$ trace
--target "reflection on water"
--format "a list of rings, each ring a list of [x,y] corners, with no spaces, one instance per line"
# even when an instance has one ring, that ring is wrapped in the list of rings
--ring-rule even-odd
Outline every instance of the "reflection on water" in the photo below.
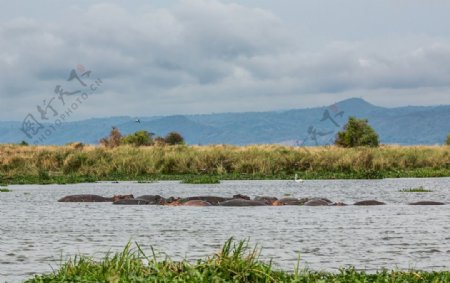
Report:
[[[300,184],[290,181],[225,181],[217,185],[189,185],[176,182],[164,182],[141,184],[131,182],[66,185],[9,186],[13,192],[0,194],[0,279],[12,282],[19,281],[33,274],[51,271],[51,267],[57,267],[62,258],[80,253],[101,257],[106,251],[120,251],[129,240],[136,241],[149,251],[150,245],[176,259],[185,258],[193,259],[213,254],[230,235],[240,239],[250,238],[252,244],[258,243],[263,248],[261,257],[265,260],[272,259],[278,267],[293,270],[300,253],[302,266],[317,270],[331,270],[350,265],[370,271],[381,268],[413,268],[431,270],[448,269],[450,265],[450,206],[407,206],[408,201],[432,200],[450,203],[450,178],[308,181]],[[159,194],[165,196],[219,195],[228,196],[239,193],[254,196],[259,195],[307,197],[326,197],[334,201],[353,202],[366,199],[375,199],[389,203],[384,206],[360,207],[355,206],[339,207],[173,207],[151,206],[115,206],[108,203],[57,203],[58,199],[65,195],[83,193],[107,195],[132,193],[136,196],[144,194]],[[433,191],[429,193],[401,193],[399,189],[422,186]]]

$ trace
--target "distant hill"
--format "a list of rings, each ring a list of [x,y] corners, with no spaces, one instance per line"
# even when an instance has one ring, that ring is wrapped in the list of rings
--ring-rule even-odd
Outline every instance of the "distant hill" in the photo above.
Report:
[[[329,144],[333,142],[335,135],[351,115],[360,118],[367,118],[380,136],[381,142],[387,144],[442,144],[450,131],[450,105],[443,106],[411,107],[386,108],[373,105],[359,98],[353,98],[342,101],[330,106],[313,108],[266,112],[227,113],[202,115],[176,115],[161,117],[140,117],[141,123],[136,123],[132,117],[121,117],[99,118],[73,122],[66,122],[39,144],[64,144],[75,141],[79,141],[90,144],[96,144],[100,139],[108,134],[113,126],[118,127],[123,134],[127,134],[140,130],[147,130],[163,136],[170,131],[177,131],[181,133],[189,144],[231,144],[242,145],[247,144],[278,143],[292,145],[302,145]],[[16,143],[25,140],[31,143],[20,129],[22,122],[0,122],[0,143]]]

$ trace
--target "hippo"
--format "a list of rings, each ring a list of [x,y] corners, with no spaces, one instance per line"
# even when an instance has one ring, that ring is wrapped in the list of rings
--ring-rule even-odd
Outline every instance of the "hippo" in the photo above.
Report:
[[[135,197],[131,194],[129,195],[115,195],[110,199],[114,202],[120,200],[134,199],[133,198]]]
[[[183,206],[199,206],[197,207],[211,206],[211,203],[207,202],[208,201],[198,200],[190,200],[181,204]]]
[[[334,202],[336,203],[332,203],[331,206],[347,206],[347,204],[342,202]]]
[[[301,205],[305,204],[308,200],[307,198],[297,199],[298,198],[288,197],[286,198],[279,199],[277,205]]]
[[[363,200],[365,201],[360,201],[353,204],[356,205],[361,205],[365,206],[372,205],[385,205],[385,203],[384,202],[380,202],[375,200]]]
[[[117,200],[124,199],[133,198],[133,195],[116,195],[110,198],[97,195],[86,194],[83,194],[79,195],[72,195],[66,196],[58,200],[58,202],[112,202]]]
[[[328,206],[331,204],[325,200],[321,199],[314,199],[310,200],[303,204],[306,206]]]
[[[217,205],[221,202],[228,200],[230,199],[228,198],[213,196],[193,196],[191,197],[182,198],[180,201],[183,203],[191,201],[196,200],[204,201],[209,203],[212,205]]]
[[[239,194],[235,195],[233,195],[233,199],[239,199],[250,200],[250,197],[245,195]]]
[[[150,204],[150,202],[144,199],[135,198],[133,199],[121,199],[113,202],[114,205],[146,205]]]
[[[263,202],[269,205],[273,205],[274,202],[278,200],[276,197],[262,196],[257,196],[253,199],[256,201],[257,201]]]
[[[180,199],[179,197],[175,197],[171,196],[171,197],[163,199],[163,201],[159,204],[166,205],[170,205],[174,206],[182,204],[180,203]]]
[[[444,205],[446,204],[442,202],[430,201],[418,201],[420,202],[409,203],[409,205]]]
[[[229,200],[222,202],[219,203],[220,206],[265,206],[267,205],[265,202],[252,200],[240,199],[231,199],[233,200]]]
[[[159,195],[143,195],[136,198],[137,199],[145,200],[149,202],[148,204],[153,204],[151,205],[160,204],[166,201],[165,200],[165,199]]]

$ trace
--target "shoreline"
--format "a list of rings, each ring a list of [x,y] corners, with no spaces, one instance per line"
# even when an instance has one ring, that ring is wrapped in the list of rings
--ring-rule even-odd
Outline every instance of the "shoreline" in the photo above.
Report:
[[[376,148],[361,147],[357,148],[341,148],[333,146],[315,147],[292,147],[273,145],[240,146],[222,145],[198,146],[155,146],[141,147],[121,146],[114,148],[107,148],[99,146],[34,146],[0,145],[0,185],[17,184],[60,184],[87,183],[101,181],[152,181],[196,179],[235,180],[293,180],[296,173],[300,179],[312,180],[405,178],[450,177],[450,146],[383,146]]]

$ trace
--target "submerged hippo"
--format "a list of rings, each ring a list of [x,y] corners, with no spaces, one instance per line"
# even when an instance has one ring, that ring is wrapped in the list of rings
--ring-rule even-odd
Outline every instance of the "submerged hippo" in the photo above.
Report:
[[[420,202],[409,203],[409,205],[444,205],[446,204],[442,202],[430,201],[418,201]]]
[[[136,199],[121,199],[113,202],[114,205],[146,205],[150,204],[150,202],[144,199],[134,198]]]
[[[137,199],[145,200],[149,202],[148,204],[160,204],[164,202],[165,201],[164,198],[159,195],[143,195],[136,198]]]
[[[334,202],[336,203],[332,203],[331,206],[347,206],[347,204],[342,202]]]
[[[330,204],[329,202],[323,199],[314,199],[310,200],[303,204],[306,206],[329,206]]]
[[[183,206],[196,206],[198,207],[211,206],[211,203],[207,202],[208,201],[198,200],[190,200],[181,204]]]
[[[231,199],[233,200],[229,200],[222,202],[219,203],[220,206],[265,206],[267,205],[265,202],[252,200],[240,199]]]
[[[353,204],[356,205],[360,205],[364,206],[375,205],[385,205],[385,203],[383,202],[378,201],[374,200],[363,200],[365,201],[360,201]]]
[[[285,197],[287,198],[282,198],[277,201],[279,203],[276,205],[302,205],[309,201],[308,200],[307,198],[298,199],[293,197]]]
[[[217,205],[221,202],[223,202],[227,200],[229,200],[229,198],[220,197],[214,196],[194,196],[190,197],[182,198],[180,201],[183,203],[195,200],[198,200],[207,202],[213,205]]]
[[[263,202],[269,205],[273,205],[274,202],[278,200],[276,197],[262,196],[257,196],[253,199],[256,201],[257,201]]]
[[[122,199],[128,199],[133,198],[133,195],[116,195],[110,198],[97,195],[85,194],[81,194],[79,195],[72,195],[66,196],[58,200],[58,202],[111,202],[116,201]]]
[[[250,200],[250,197],[246,195],[238,194],[234,195],[233,194],[233,199],[239,199]]]

